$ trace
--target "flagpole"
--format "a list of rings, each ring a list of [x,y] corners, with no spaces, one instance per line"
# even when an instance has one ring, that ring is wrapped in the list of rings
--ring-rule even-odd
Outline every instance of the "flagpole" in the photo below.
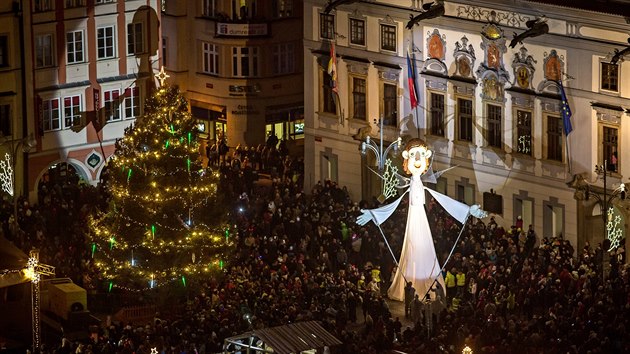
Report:
[[[567,135],[565,135],[566,145],[565,143],[566,148],[567,160],[568,165],[568,169],[569,175],[572,175],[572,161],[570,152],[569,141],[569,136]]]
[[[415,46],[414,33],[413,28],[410,30],[411,34],[411,54],[412,58],[411,58],[413,66],[413,75],[414,87],[416,95],[417,104],[414,108],[413,112],[415,116],[415,122],[417,130],[417,138],[421,138],[420,133],[420,124],[418,111],[419,103],[419,96],[417,92],[417,85],[415,85],[416,79],[416,67]]]

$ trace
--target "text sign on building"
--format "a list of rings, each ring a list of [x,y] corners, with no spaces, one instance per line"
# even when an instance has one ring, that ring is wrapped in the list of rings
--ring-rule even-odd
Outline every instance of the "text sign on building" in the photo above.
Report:
[[[235,23],[218,23],[217,26],[216,36],[265,36],[269,34],[268,27],[267,23],[253,24],[249,24],[245,23],[241,24]]]

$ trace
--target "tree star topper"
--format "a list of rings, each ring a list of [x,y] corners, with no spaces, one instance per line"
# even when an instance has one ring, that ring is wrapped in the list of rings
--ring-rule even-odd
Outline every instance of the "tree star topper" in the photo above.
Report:
[[[170,77],[165,71],[164,68],[164,66],[162,66],[159,73],[154,76],[158,79],[158,80],[160,84],[160,87],[164,86],[164,81],[165,83],[166,79]]]
[[[158,354],[158,352],[157,347],[153,347],[152,349],[151,347],[151,354]]]

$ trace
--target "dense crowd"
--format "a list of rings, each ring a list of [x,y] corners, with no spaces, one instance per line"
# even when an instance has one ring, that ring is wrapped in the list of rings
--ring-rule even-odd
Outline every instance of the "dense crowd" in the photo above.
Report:
[[[469,222],[458,241],[460,227],[431,199],[427,208],[439,257],[443,262],[456,242],[455,254],[444,267],[446,289],[435,288],[434,302],[423,301],[426,294],[417,294],[411,289],[405,292],[406,320],[392,317],[385,294],[394,268],[394,262],[378,230],[372,224],[360,228],[354,222],[361,209],[374,206],[367,202],[353,202],[345,188],[331,181],[320,182],[307,194],[302,190],[303,162],[275,148],[265,146],[254,148],[239,147],[211,162],[209,168],[220,168],[223,186],[234,202],[231,214],[238,230],[238,251],[222,279],[211,280],[191,293],[182,312],[176,316],[157,314],[151,324],[113,323],[104,326],[89,340],[73,342],[66,339],[49,347],[48,353],[150,353],[155,346],[162,353],[216,353],[222,350],[223,339],[249,330],[307,320],[317,320],[344,343],[330,348],[332,353],[384,353],[391,349],[412,353],[459,353],[466,344],[479,353],[628,353],[630,346],[626,333],[630,319],[630,273],[618,256],[610,257],[611,267],[603,268],[605,252],[600,246],[575,251],[570,243],[560,237],[538,237],[531,227],[526,230],[520,221],[506,230],[491,219],[485,223],[479,220]],[[84,219],[91,207],[103,200],[102,193],[94,188],[75,183],[42,187],[37,206],[20,201],[18,226],[10,219],[11,205],[3,205],[3,233],[21,248],[41,247],[43,260],[56,265],[59,274],[71,277],[81,285],[94,270],[89,268]],[[400,254],[407,214],[404,201],[392,218],[382,226],[395,254]],[[71,232],[58,233],[61,224]]]

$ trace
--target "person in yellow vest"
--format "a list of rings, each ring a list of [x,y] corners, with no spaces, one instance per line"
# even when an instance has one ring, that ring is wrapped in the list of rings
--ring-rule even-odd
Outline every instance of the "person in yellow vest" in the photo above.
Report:
[[[380,275],[381,271],[380,270],[380,266],[377,265],[376,267],[371,270],[371,277],[374,282],[380,286],[381,280]]]
[[[459,272],[455,275],[456,279],[457,291],[457,295],[459,298],[463,298],[465,291],[466,280],[466,276],[464,272]]]
[[[365,278],[362,274],[360,278],[357,282],[357,288],[360,292],[364,292],[366,289]]]
[[[448,270],[444,280],[445,281],[447,300],[447,306],[450,304],[452,299],[455,295],[457,290],[456,287],[456,279],[455,274],[458,272],[454,266],[449,272]]]

